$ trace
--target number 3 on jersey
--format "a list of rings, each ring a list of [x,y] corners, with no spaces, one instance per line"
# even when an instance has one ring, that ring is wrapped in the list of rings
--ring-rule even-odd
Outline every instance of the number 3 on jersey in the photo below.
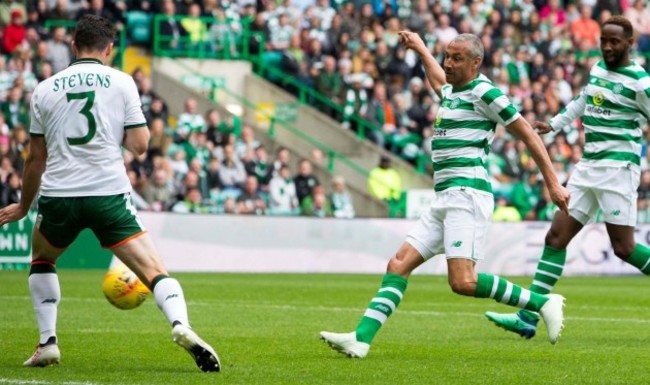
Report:
[[[82,137],[67,137],[67,142],[71,145],[82,145],[88,143],[94,136],[96,132],[96,120],[91,110],[93,106],[95,97],[95,91],[86,91],[88,92],[74,93],[67,93],[66,96],[68,102],[75,100],[86,100],[85,104],[79,112],[82,115],[88,120],[88,131],[86,135]]]

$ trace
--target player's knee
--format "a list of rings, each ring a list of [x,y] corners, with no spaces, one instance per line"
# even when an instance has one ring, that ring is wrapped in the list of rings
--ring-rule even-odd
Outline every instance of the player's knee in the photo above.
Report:
[[[567,241],[563,239],[562,235],[558,232],[551,228],[547,233],[545,239],[545,244],[555,249],[560,250],[567,248]]]
[[[628,242],[620,242],[612,241],[612,245],[614,253],[617,257],[623,260],[627,260],[632,253],[635,245],[632,241],[632,243]]]
[[[467,279],[450,279],[449,284],[453,292],[460,295],[469,296],[474,296],[476,289],[476,281],[471,280]]]
[[[397,274],[404,276],[408,276],[410,273],[405,262],[402,258],[399,258],[399,255],[396,255],[390,259],[387,266],[387,273]]]

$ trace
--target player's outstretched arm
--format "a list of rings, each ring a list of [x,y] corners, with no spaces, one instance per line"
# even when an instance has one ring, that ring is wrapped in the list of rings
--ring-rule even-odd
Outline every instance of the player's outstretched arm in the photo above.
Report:
[[[0,210],[0,226],[20,219],[26,216],[39,189],[41,181],[41,177],[45,170],[47,157],[47,150],[44,137],[40,136],[31,136],[28,153],[24,167],[22,185],[22,193],[20,202],[15,204],[10,205]]]
[[[537,121],[533,123],[533,128],[540,134],[545,134],[549,132],[558,130],[568,125],[580,117],[583,116],[586,105],[586,94],[584,88],[580,94],[575,97],[563,110],[547,122],[541,122]]]
[[[431,54],[421,38],[417,33],[406,31],[399,31],[400,40],[405,47],[414,50],[420,58],[423,64],[427,78],[438,96],[441,97],[441,89],[446,83],[446,77],[444,71],[440,65]]]
[[[126,130],[126,136],[123,144],[126,149],[137,155],[140,155],[147,151],[150,137],[150,133],[147,126],[140,126],[142,127],[132,128]]]
[[[520,138],[526,145],[542,174],[546,183],[552,200],[562,211],[568,215],[568,205],[570,196],[567,190],[560,184],[554,171],[549,157],[543,142],[539,136],[534,131],[530,125],[523,117],[519,117],[516,121],[507,126],[508,130]]]

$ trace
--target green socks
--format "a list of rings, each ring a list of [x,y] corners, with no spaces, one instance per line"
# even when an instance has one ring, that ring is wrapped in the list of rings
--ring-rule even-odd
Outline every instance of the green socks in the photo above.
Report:
[[[378,331],[390,315],[394,312],[401,301],[407,286],[407,279],[397,274],[387,273],[382,280],[381,287],[368,306],[356,330],[356,337],[358,341],[370,344]]]
[[[533,281],[529,289],[535,293],[544,294],[550,293],[552,289],[559,279],[562,273],[566,260],[566,249],[560,250],[553,248],[549,246],[545,246],[543,250],[543,254],[537,266]]]
[[[492,298],[499,302],[524,309],[538,312],[548,300],[546,296],[532,292],[495,275],[479,273],[475,297],[480,298]]]
[[[650,275],[650,249],[642,245],[637,243],[631,254],[626,262],[635,267],[639,269],[642,273],[646,275]]]

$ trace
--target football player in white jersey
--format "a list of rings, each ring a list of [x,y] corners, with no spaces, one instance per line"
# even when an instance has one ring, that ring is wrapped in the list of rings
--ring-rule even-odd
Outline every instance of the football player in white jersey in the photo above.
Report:
[[[31,106],[30,148],[23,173],[23,193],[20,202],[0,210],[0,225],[23,218],[28,212],[34,198],[39,192],[39,208],[32,239],[32,261],[29,278],[29,286],[41,338],[35,352],[23,366],[45,366],[59,362],[60,354],[56,332],[57,309],[61,296],[59,282],[55,267],[57,259],[75,239],[81,230],[90,228],[104,247],[109,249],[132,270],[153,293],[159,307],[172,326],[172,339],[190,353],[202,371],[220,371],[220,363],[216,352],[191,329],[182,288],[176,279],[169,277],[151,240],[138,218],[130,199],[131,188],[121,156],[121,146],[136,154],[143,154],[147,149],[150,134],[142,111],[136,84],[129,75],[104,65],[111,54],[116,31],[108,19],[88,14],[79,20],[76,27],[72,47],[77,59],[66,69],[40,83],[34,91]]]
[[[630,59],[630,50],[634,43],[633,28],[629,20],[622,16],[613,16],[604,23],[600,40],[603,59],[593,66],[590,72],[589,82],[582,91],[564,110],[547,122],[536,122],[535,126],[541,134],[559,130],[580,117],[585,129],[585,142],[584,153],[567,185],[572,197],[568,213],[557,212],[545,239],[545,245],[530,290],[542,294],[548,294],[560,278],[566,261],[566,248],[579,231],[602,209],[605,224],[615,255],[646,275],[650,275],[650,249],[636,242],[634,236],[637,212],[637,191],[640,181],[640,159],[643,136],[642,130],[650,116],[650,75],[639,65]],[[533,312],[523,310],[515,314],[486,313],[487,317],[498,326],[527,338],[532,338],[535,334],[539,316]]]
[[[540,296],[495,275],[475,273],[475,263],[482,258],[487,228],[492,216],[494,201],[485,166],[485,160],[497,123],[505,126],[524,141],[538,165],[547,183],[552,200],[563,210],[567,209],[569,194],[558,181],[543,143],[539,137],[511,104],[507,97],[486,78],[478,72],[485,51],[477,35],[460,34],[447,46],[443,68],[436,62],[420,37],[414,33],[401,31],[400,36],[406,47],[413,49],[421,58],[429,81],[442,101],[435,124],[432,151],[436,196],[429,209],[423,213],[417,225],[409,233],[403,245],[389,262],[380,288],[363,315],[356,330],[350,333],[321,332],[321,338],[335,350],[351,357],[363,358],[367,355],[373,338],[401,301],[411,272],[420,265],[437,254],[446,253],[449,283],[454,293],[481,298],[492,298],[499,302],[525,309],[537,308],[547,324],[550,343],[555,343],[563,326],[563,297],[558,295]]]

